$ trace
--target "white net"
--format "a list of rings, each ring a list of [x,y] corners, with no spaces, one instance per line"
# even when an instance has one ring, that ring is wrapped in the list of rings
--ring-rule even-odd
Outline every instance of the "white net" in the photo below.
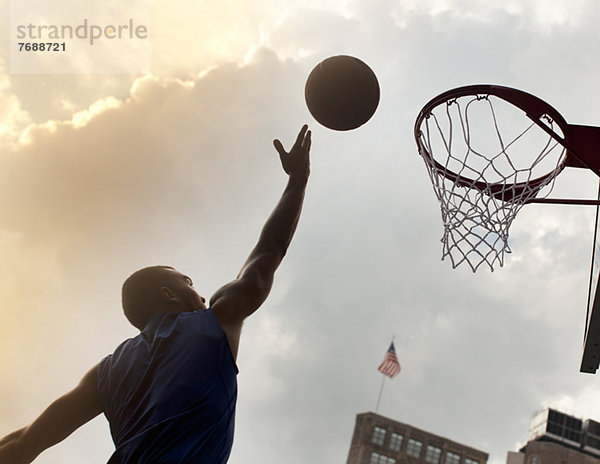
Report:
[[[454,268],[465,262],[475,271],[485,262],[493,272],[495,265],[504,265],[504,254],[511,252],[509,244],[509,228],[521,207],[536,197],[547,196],[553,187],[555,177],[563,170],[566,157],[565,148],[515,106],[491,95],[470,95],[446,101],[435,107],[423,117],[417,132],[419,151],[426,164],[435,192],[440,204],[444,229],[442,259],[449,257]],[[540,121],[556,133],[561,131],[548,115],[544,115]]]

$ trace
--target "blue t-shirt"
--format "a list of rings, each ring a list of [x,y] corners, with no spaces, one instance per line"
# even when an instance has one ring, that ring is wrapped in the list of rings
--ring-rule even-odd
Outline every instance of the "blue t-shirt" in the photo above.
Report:
[[[125,341],[111,354],[99,363],[98,391],[116,448],[108,464],[188,464],[225,463],[229,456],[233,440],[238,371],[225,334],[213,311],[209,309],[195,312],[162,314],[153,316],[143,331],[136,337]]]

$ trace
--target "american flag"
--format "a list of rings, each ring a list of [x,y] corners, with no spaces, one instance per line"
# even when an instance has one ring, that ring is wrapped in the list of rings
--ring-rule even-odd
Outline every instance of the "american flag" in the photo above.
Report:
[[[400,372],[401,368],[396,355],[395,348],[392,341],[383,361],[379,367],[378,371],[387,376],[392,378]]]

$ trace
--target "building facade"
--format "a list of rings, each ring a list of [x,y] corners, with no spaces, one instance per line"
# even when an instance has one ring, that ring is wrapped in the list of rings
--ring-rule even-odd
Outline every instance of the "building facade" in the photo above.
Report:
[[[486,464],[488,457],[487,453],[411,426],[368,411],[368,413],[357,414],[355,427],[348,457],[347,464]]]
[[[509,452],[507,458],[507,464],[600,464],[600,423],[590,419],[583,420],[550,408],[545,408],[535,413],[531,420],[527,444],[517,452]]]

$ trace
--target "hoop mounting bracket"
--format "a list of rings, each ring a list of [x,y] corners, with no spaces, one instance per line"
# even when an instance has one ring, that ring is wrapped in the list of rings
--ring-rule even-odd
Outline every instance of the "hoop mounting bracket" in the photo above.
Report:
[[[567,166],[572,167],[588,168],[600,177],[600,127],[568,124],[568,130],[566,144],[568,152],[566,163]]]

